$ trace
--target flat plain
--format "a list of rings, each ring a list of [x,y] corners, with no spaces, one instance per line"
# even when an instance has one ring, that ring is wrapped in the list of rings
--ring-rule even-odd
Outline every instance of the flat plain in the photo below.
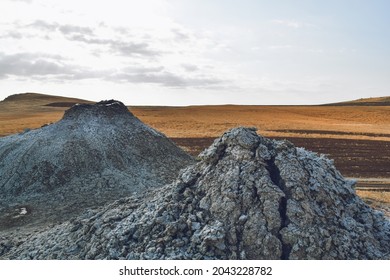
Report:
[[[129,106],[130,111],[142,121],[165,134],[187,151],[195,156],[212,143],[213,139],[228,129],[239,126],[258,127],[258,133],[263,136],[278,139],[286,139],[298,146],[327,155],[334,160],[336,166],[344,176],[358,179],[357,193],[372,205],[383,209],[389,212],[390,206],[390,97],[364,99],[355,101],[319,106],[251,106],[235,105],[205,106],[171,107]],[[69,106],[76,103],[89,102],[85,100],[29,93],[12,96],[0,102],[0,136],[4,136],[22,132],[27,129],[36,129],[46,124],[58,121]]]

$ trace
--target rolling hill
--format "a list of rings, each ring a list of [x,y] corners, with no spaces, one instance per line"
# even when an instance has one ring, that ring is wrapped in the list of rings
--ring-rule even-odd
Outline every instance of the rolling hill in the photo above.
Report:
[[[33,105],[35,111],[37,106],[69,107],[78,103],[93,103],[90,101],[76,98],[72,98],[59,96],[28,92],[28,93],[13,94],[9,96],[0,102],[1,109],[7,109],[7,107],[15,105],[20,109],[30,109]],[[67,104],[66,106],[60,106],[61,102]]]
[[[327,106],[390,106],[390,96],[387,96],[383,97],[378,97],[362,98],[355,100],[342,102],[327,104],[324,105]]]
[[[22,93],[9,96],[2,101],[0,101],[0,136],[3,136],[20,132],[26,129],[32,129],[37,128],[45,124],[59,120],[66,109],[77,103],[91,103],[93,102],[81,99],[57,96],[35,93]]]

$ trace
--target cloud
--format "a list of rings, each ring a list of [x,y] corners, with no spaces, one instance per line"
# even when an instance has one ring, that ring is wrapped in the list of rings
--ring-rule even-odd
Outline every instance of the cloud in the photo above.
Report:
[[[81,24],[77,25],[73,22],[60,22],[41,19],[30,21],[15,21],[5,25],[5,36],[21,41],[11,43],[16,46],[14,51],[19,53],[0,53],[0,79],[19,77],[29,79],[59,82],[70,80],[96,79],[118,83],[143,84],[149,84],[172,88],[220,88],[227,84],[227,80],[220,78],[226,76],[214,69],[208,69],[204,67],[201,71],[194,61],[199,61],[198,57],[212,48],[215,44],[209,37],[202,34],[195,34],[176,24],[159,29],[138,29],[122,26],[109,26],[103,23],[90,26]],[[46,54],[46,50],[40,51],[43,44],[48,46],[47,52],[62,54],[57,56]],[[24,52],[26,44],[31,44],[30,52]]]
[[[121,41],[113,41],[110,45],[111,49],[117,53],[124,56],[131,56],[136,55],[152,57],[157,56],[161,53],[150,49],[149,44],[143,42],[141,43],[137,43]]]
[[[55,32],[53,31],[58,31],[65,35],[76,33],[93,35],[93,29],[89,28],[90,27],[79,26],[67,24],[59,24],[55,22],[50,23],[42,20],[37,20],[32,23],[27,25],[27,27],[31,27],[46,31],[50,31]]]
[[[116,41],[112,40],[95,38],[91,38],[80,34],[73,34],[75,35],[67,36],[66,38],[71,41],[75,41],[82,42],[89,44],[108,45],[112,44]]]
[[[66,58],[56,55],[52,55],[40,53],[27,53],[7,54],[0,52],[0,79],[6,79],[13,76],[28,78],[39,80],[48,80],[63,81],[68,80],[99,79],[114,82],[124,82],[136,84],[155,84],[167,87],[176,88],[185,88],[189,87],[202,88],[209,88],[222,85],[224,81],[220,79],[212,77],[207,77],[198,75],[194,76],[186,76],[177,74],[167,70],[162,66],[147,67],[139,65],[124,67],[118,70],[112,69],[96,70],[78,65],[68,63]]]
[[[25,27],[37,29],[49,32],[58,32],[63,35],[66,40],[80,42],[90,45],[95,45],[106,46],[108,50],[118,55],[125,56],[134,56],[155,57],[160,55],[161,52],[151,49],[149,43],[142,41],[129,41],[128,39],[116,38],[115,39],[98,36],[95,33],[95,29],[90,27],[67,24],[61,24],[54,22],[48,22],[41,20],[37,20],[32,23],[25,26]]]
[[[60,56],[38,53],[27,53],[7,54],[0,52],[0,79],[5,79],[11,76],[39,79],[48,78],[46,79],[68,80],[94,78],[100,77],[107,74],[106,72],[98,71],[92,71],[84,67],[79,66],[66,63],[66,59]]]
[[[9,75],[22,76],[42,75],[51,74],[57,74],[61,72],[61,67],[59,63],[51,62],[52,56],[27,53],[12,54],[8,55],[0,52],[0,77],[4,78]]]
[[[190,35],[188,34],[184,31],[177,28],[172,28],[174,29],[171,29],[172,34],[173,33],[175,40],[179,41],[183,41],[188,40],[190,39]]]
[[[55,23],[49,23],[45,21],[41,20],[37,20],[32,23],[27,25],[27,27],[31,27],[36,28],[42,30],[54,31],[58,28],[59,24]]]
[[[177,88],[185,88],[189,87],[202,88],[209,88],[215,86],[221,85],[224,81],[216,78],[210,77],[208,78],[200,76],[195,76],[191,77],[179,75],[165,70],[151,68],[150,71],[135,71],[137,72],[127,71],[129,68],[125,68],[123,72],[117,73],[109,77],[110,80],[125,82],[136,83],[156,84],[161,85],[166,87]]]
[[[164,70],[164,67],[162,66],[150,67],[146,67],[138,65],[136,66],[132,66],[126,67],[121,70],[122,71],[126,73],[151,73],[160,72]]]
[[[198,71],[199,69],[199,67],[193,64],[190,64],[184,63],[180,65],[183,67],[181,68],[184,68],[187,72],[191,72]]]
[[[60,25],[58,28],[59,31],[66,35],[67,34],[77,33],[86,34],[93,34],[93,30],[92,29],[88,27],[84,27],[72,25]]]
[[[82,42],[88,44],[103,45],[108,46],[110,50],[119,55],[126,56],[139,56],[154,57],[160,55],[159,51],[151,50],[149,44],[144,42],[138,43],[131,42],[119,40],[107,39],[103,39],[89,36],[85,36],[80,34],[76,34],[71,36],[67,36],[67,40]]]
[[[12,30],[0,35],[0,38],[8,38],[17,39],[21,39],[25,37],[27,37],[21,33],[17,31]]]

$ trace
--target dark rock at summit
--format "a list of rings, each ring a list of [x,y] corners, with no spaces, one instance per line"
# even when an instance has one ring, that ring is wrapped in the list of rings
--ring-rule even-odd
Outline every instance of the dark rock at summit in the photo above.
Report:
[[[56,123],[34,130],[27,130],[22,133],[6,137],[0,138],[0,230],[36,222],[61,221],[90,207],[99,206],[128,195],[171,182],[177,175],[179,170],[193,162],[193,159],[162,134],[144,124],[138,119],[119,101],[111,100],[92,104],[77,104],[66,111],[62,119]]]
[[[294,146],[289,141],[276,141],[260,137],[254,129],[236,128],[225,133],[200,155],[199,162],[182,170],[176,181],[171,184],[117,201],[96,211],[85,212],[82,216],[42,232],[11,241],[3,246],[3,258],[36,259],[390,259],[390,222],[382,213],[372,209],[357,196],[353,188],[353,182],[346,179],[336,170],[332,161],[325,157]]]
[[[65,111],[64,115],[62,119],[77,122],[82,122],[95,121],[97,120],[101,122],[113,122],[114,118],[118,119],[123,118],[135,117],[127,108],[122,102],[114,100],[109,100],[107,101],[102,101],[98,103],[94,104],[77,104],[70,109]]]

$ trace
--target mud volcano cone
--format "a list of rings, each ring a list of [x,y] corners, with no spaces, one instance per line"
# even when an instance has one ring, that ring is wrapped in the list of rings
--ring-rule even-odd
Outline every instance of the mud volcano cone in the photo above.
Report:
[[[185,169],[174,183],[147,193],[143,196],[135,196],[118,201],[95,213],[88,213],[72,222],[63,224],[40,234],[33,240],[27,238],[24,243],[10,247],[4,257],[9,258],[108,259],[385,259],[390,257],[390,223],[381,212],[374,211],[357,196],[352,188],[353,182],[346,180],[335,168],[331,160],[300,148],[294,147],[290,142],[270,140],[257,135],[254,129],[236,128],[225,133],[200,155],[201,161]]]
[[[119,101],[110,100],[97,103],[93,105],[86,104],[76,105],[67,110],[61,120],[54,124],[12,136],[0,138],[0,229],[37,220],[63,220],[72,214],[93,206],[100,205],[130,194],[166,184],[177,176],[179,169],[192,162],[192,158],[180,149],[162,134],[144,124],[138,119]]]

